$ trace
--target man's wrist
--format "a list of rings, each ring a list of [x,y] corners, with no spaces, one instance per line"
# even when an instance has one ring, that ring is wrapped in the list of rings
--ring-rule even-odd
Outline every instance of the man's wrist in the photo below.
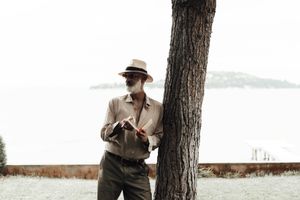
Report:
[[[113,130],[111,134],[110,133],[109,137],[112,137],[118,134],[122,129],[120,122],[116,122],[113,126]]]

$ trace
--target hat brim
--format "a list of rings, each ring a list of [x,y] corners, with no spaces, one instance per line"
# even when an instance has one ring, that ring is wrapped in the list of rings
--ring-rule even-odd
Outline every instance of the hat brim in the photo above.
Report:
[[[126,71],[118,73],[118,75],[122,76],[126,73],[138,73],[143,74],[147,76],[146,82],[153,82],[153,80],[152,76],[144,72],[143,72],[136,70],[126,70]]]

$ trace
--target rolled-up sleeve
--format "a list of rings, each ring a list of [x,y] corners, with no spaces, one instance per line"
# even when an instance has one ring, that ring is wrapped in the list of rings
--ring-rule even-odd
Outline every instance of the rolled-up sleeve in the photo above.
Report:
[[[116,109],[114,104],[113,100],[110,100],[106,113],[104,124],[100,132],[100,135],[103,141],[111,141],[115,139],[120,131],[122,131],[119,121],[116,121],[115,110]]]

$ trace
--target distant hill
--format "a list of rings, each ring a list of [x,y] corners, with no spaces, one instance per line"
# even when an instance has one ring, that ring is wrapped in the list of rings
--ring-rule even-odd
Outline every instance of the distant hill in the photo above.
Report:
[[[209,89],[212,88],[300,88],[300,85],[295,84],[287,81],[277,80],[274,79],[260,78],[249,74],[238,72],[212,71],[207,73],[205,87]],[[119,88],[124,88],[124,83],[115,83],[111,84],[102,84],[91,86],[91,89],[96,89]],[[160,80],[150,84],[146,84],[145,87],[152,88],[164,88],[164,80]]]
[[[295,84],[287,81],[277,80],[275,79],[261,78],[251,75],[245,73],[237,72],[224,72],[215,71],[207,73],[206,86],[208,88],[262,88],[300,88],[300,85]]]

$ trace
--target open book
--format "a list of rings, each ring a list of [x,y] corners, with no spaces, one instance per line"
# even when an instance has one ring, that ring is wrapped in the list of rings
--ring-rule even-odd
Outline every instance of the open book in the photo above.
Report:
[[[141,131],[140,130],[139,128],[134,125],[135,124],[131,122],[131,120],[135,121],[135,119],[131,116],[130,115],[127,119],[128,123],[137,131]],[[152,119],[150,119],[141,129],[146,130],[152,123]]]

